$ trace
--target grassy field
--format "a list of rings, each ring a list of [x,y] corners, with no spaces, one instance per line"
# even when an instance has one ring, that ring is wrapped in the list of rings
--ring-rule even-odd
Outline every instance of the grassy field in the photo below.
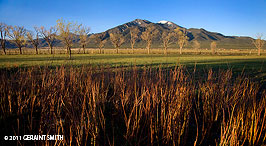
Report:
[[[0,68],[11,67],[23,67],[39,65],[42,66],[47,66],[70,65],[78,66],[83,65],[104,65],[119,66],[142,65],[157,65],[161,64],[172,65],[180,64],[187,65],[196,64],[218,64],[216,65],[223,64],[234,64],[243,62],[247,62],[253,63],[257,61],[258,65],[266,60],[266,55],[259,56],[255,55],[241,55],[237,54],[229,55],[214,55],[202,54],[198,55],[194,54],[182,54],[184,55],[174,54],[165,55],[159,54],[149,54],[151,55],[143,54],[73,54],[71,60],[69,60],[67,55],[63,54],[44,54],[40,55],[0,55]],[[257,65],[253,67],[258,67]]]
[[[207,51],[197,54],[187,49],[182,56],[171,50],[167,56],[153,50],[153,55],[141,54],[141,50],[135,54],[128,54],[125,49],[118,54],[96,54],[73,54],[71,61],[66,54],[44,54],[35,55],[28,53],[21,55],[0,55],[0,137],[7,135],[21,136],[26,134],[41,135],[50,135],[59,134],[64,136],[64,141],[25,141],[21,140],[9,141],[1,141],[0,145],[109,145],[176,145],[180,146],[189,145],[219,145],[223,146],[232,145],[266,145],[266,63],[266,55],[257,56],[253,53],[246,52],[222,51],[213,56]]]
[[[47,66],[54,67],[63,65],[66,66],[74,66],[79,67],[85,65],[113,67],[126,67],[135,66],[135,65],[140,67],[149,66],[158,67],[156,66],[169,67],[173,67],[179,65],[190,67],[194,67],[201,68],[209,68],[234,69],[233,72],[240,72],[244,69],[250,73],[255,74],[259,74],[261,77],[266,76],[266,55],[258,56],[254,54],[244,54],[234,53],[228,54],[228,52],[224,52],[217,55],[211,55],[207,53],[203,54],[193,54],[185,52],[183,55],[175,54],[168,54],[167,56],[162,54],[102,54],[73,54],[71,61],[66,54],[55,54],[25,55],[0,55],[0,68],[26,67],[35,66]]]

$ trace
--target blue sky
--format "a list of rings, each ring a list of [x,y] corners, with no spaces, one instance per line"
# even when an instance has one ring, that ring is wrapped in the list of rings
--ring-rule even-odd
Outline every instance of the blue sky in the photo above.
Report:
[[[254,37],[256,33],[263,33],[266,37],[266,0],[0,0],[0,21],[10,25],[17,25],[24,26],[28,29],[31,29],[35,26],[42,26],[49,27],[56,24],[56,20],[62,18],[69,21],[80,23],[90,27],[93,33],[101,32],[121,24],[137,19],[145,19],[153,22],[157,22],[161,20],[168,20],[187,28],[203,28],[210,31],[219,32],[226,35],[249,36]]]

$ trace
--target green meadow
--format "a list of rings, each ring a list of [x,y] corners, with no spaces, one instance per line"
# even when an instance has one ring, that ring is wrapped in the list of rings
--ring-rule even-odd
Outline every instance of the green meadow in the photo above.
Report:
[[[266,55],[259,56],[255,55],[239,54],[224,55],[192,54],[185,54],[181,55],[177,54],[171,54],[167,55],[159,54],[149,54],[151,55],[143,54],[73,54],[71,61],[66,54],[43,54],[41,55],[0,55],[0,68],[9,68],[39,66],[45,66],[54,67],[63,65],[66,66],[72,66],[77,67],[89,65],[90,66],[120,67],[126,67],[135,66],[142,67],[146,66],[157,67],[157,66],[166,67],[185,66],[189,68],[193,67],[200,68],[232,69],[235,72],[242,72],[243,70],[252,74],[260,74],[260,76],[265,76],[266,72]]]
[[[193,55],[186,54],[182,55],[176,54],[165,55],[157,54],[149,54],[151,55],[143,54],[73,54],[71,61],[66,54],[54,54],[50,55],[47,54],[43,55],[0,55],[0,68],[11,67],[19,67],[42,66],[48,66],[71,65],[77,66],[88,65],[108,65],[113,67],[137,65],[138,66],[150,66],[161,65],[165,66],[186,65],[194,65],[219,66],[223,65],[234,66],[238,67],[245,66],[255,68],[261,68],[265,67],[264,62],[266,60],[266,56],[248,55],[197,55],[193,54]]]

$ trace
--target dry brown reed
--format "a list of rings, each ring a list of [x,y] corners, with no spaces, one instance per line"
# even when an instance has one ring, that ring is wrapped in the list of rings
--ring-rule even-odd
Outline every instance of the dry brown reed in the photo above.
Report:
[[[1,136],[8,135],[22,135],[26,134],[39,135],[52,135],[59,134],[64,135],[64,141],[1,141],[2,145],[12,144],[23,145],[127,145],[176,145],[180,146],[187,145],[261,145],[266,144],[266,91],[259,84],[244,76],[233,77],[232,70],[218,71],[209,70],[207,74],[201,74],[195,71],[191,73],[183,67],[177,67],[173,69],[165,68],[153,68],[145,67],[141,69],[134,67],[125,69],[125,68],[108,69],[85,66],[78,68],[61,66],[54,69],[47,67],[41,67],[6,69],[0,70],[0,114]]]

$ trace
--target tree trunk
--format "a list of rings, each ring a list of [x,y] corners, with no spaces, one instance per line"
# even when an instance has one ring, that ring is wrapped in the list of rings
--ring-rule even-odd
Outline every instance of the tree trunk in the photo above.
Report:
[[[52,47],[50,47],[50,54],[53,54]]]
[[[99,47],[100,54],[102,54],[102,49],[103,48]]]
[[[167,55],[167,47],[165,47],[164,50],[164,54]]]
[[[180,56],[182,53],[182,47],[180,47]]]
[[[147,41],[147,49],[149,55],[150,53],[151,41]]]
[[[261,48],[258,48],[258,56],[262,55],[261,54]]]
[[[71,59],[71,49],[72,48],[68,47],[69,55],[69,59]]]
[[[48,45],[50,49],[50,54],[53,54],[52,48],[53,49],[51,44],[49,42]]]
[[[22,47],[19,47],[20,54],[22,54]]]
[[[147,48],[148,54],[150,54],[150,48],[149,47]]]
[[[38,53],[38,48],[39,47],[35,46],[36,52],[37,55]]]
[[[215,55],[215,48],[212,48],[212,55]]]
[[[134,54],[134,44],[131,44],[132,54]]]
[[[119,51],[118,53],[118,48],[116,48],[116,52],[118,55]]]
[[[6,56],[6,51],[5,47],[2,47],[4,53]]]
[[[86,54],[85,49],[85,45],[81,46],[83,47],[83,53]]]
[[[2,46],[1,44],[4,54],[6,55],[5,43],[6,42],[2,43]]]

